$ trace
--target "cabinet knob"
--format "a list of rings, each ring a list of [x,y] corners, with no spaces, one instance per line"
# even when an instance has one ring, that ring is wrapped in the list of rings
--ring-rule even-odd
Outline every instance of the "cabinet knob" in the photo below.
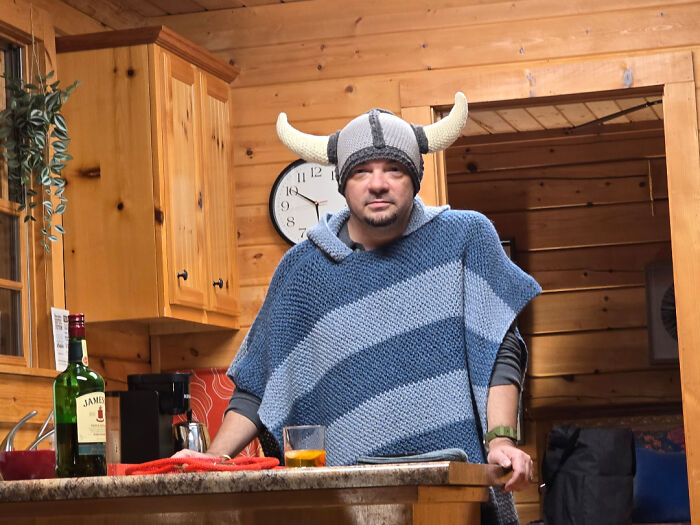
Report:
[[[182,269],[184,270],[182,272],[177,274],[177,279],[181,278],[186,281],[188,278],[188,273],[186,269]]]
[[[213,282],[213,286],[216,287],[223,288],[223,283],[224,285],[222,278],[219,278],[219,280]]]

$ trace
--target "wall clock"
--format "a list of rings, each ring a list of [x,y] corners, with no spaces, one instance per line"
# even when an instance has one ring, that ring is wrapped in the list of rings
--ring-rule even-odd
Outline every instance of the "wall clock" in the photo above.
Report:
[[[678,349],[674,285],[672,264],[668,262],[652,262],[645,265],[645,272],[647,307],[647,325],[651,363],[659,363],[678,362]]]
[[[346,206],[346,201],[338,190],[336,167],[298,160],[290,164],[283,169],[272,186],[269,202],[269,211],[272,222],[279,234],[290,244],[296,244],[306,239],[308,230],[316,225],[322,215],[327,212],[335,212]]]

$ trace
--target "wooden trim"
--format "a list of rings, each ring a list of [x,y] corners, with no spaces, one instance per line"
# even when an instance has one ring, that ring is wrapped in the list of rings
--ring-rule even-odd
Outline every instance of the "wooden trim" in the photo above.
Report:
[[[0,278],[0,289],[7,289],[17,291],[21,291],[24,287],[23,283],[21,282]],[[20,243],[21,245],[21,240]],[[20,265],[23,266],[25,265]]]
[[[667,170],[672,247],[682,393],[688,469],[691,515],[695,522],[700,521],[700,459],[700,359],[696,350],[700,347],[700,333],[697,329],[697,317],[700,310],[700,261],[700,230],[698,226],[698,215],[700,211],[700,149],[698,145],[698,127],[696,103],[696,87],[693,81],[666,84],[664,91],[664,113],[666,133]]]
[[[202,69],[230,83],[238,76],[239,69],[230,65],[220,58],[200,46],[191,42],[164,26],[154,26],[114,31],[110,31],[60,37],[56,39],[56,51],[59,53],[128,46],[153,43],[181,58],[196,65]]]
[[[407,75],[400,80],[401,107],[451,105],[454,100],[454,92],[461,90],[467,94],[470,103],[494,101],[494,93],[498,93],[498,100],[527,99],[535,97],[568,95],[662,85],[668,82],[679,82],[693,80],[692,52],[688,50],[666,53],[622,56],[588,59],[573,62],[569,59],[540,61],[527,64],[514,64],[507,66],[486,67],[482,65],[438,71],[429,71]],[[630,71],[633,84],[626,85],[624,77],[626,71]]]

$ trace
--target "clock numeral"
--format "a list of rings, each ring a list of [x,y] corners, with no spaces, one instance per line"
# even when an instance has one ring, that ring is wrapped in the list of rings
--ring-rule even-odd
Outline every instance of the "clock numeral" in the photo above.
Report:
[[[293,217],[287,217],[287,227],[294,227],[295,225],[295,218]]]
[[[285,211],[289,210],[290,206],[289,202],[287,201],[282,201],[280,204],[280,209],[281,207],[282,211]]]
[[[334,168],[331,172],[331,180],[337,181],[338,179],[337,173],[337,169]]]
[[[305,183],[306,181],[306,173],[304,172],[297,172],[297,182],[300,183]]]
[[[314,178],[318,178],[322,177],[322,168],[319,166],[312,166],[310,167],[311,177]]]
[[[290,185],[292,186],[286,186],[285,188],[286,192],[286,196],[297,195],[298,193],[298,187],[294,185]]]
[[[301,238],[305,238],[306,234],[306,229],[305,227],[301,227],[300,229],[299,227],[299,231],[301,231],[300,239]]]

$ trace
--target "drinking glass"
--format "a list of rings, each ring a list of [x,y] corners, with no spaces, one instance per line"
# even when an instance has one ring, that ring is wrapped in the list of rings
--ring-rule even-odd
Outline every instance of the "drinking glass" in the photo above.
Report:
[[[325,426],[317,425],[305,425],[301,426],[291,426],[283,428],[284,449],[285,457],[285,466],[289,468],[322,467],[326,465],[325,439]]]

